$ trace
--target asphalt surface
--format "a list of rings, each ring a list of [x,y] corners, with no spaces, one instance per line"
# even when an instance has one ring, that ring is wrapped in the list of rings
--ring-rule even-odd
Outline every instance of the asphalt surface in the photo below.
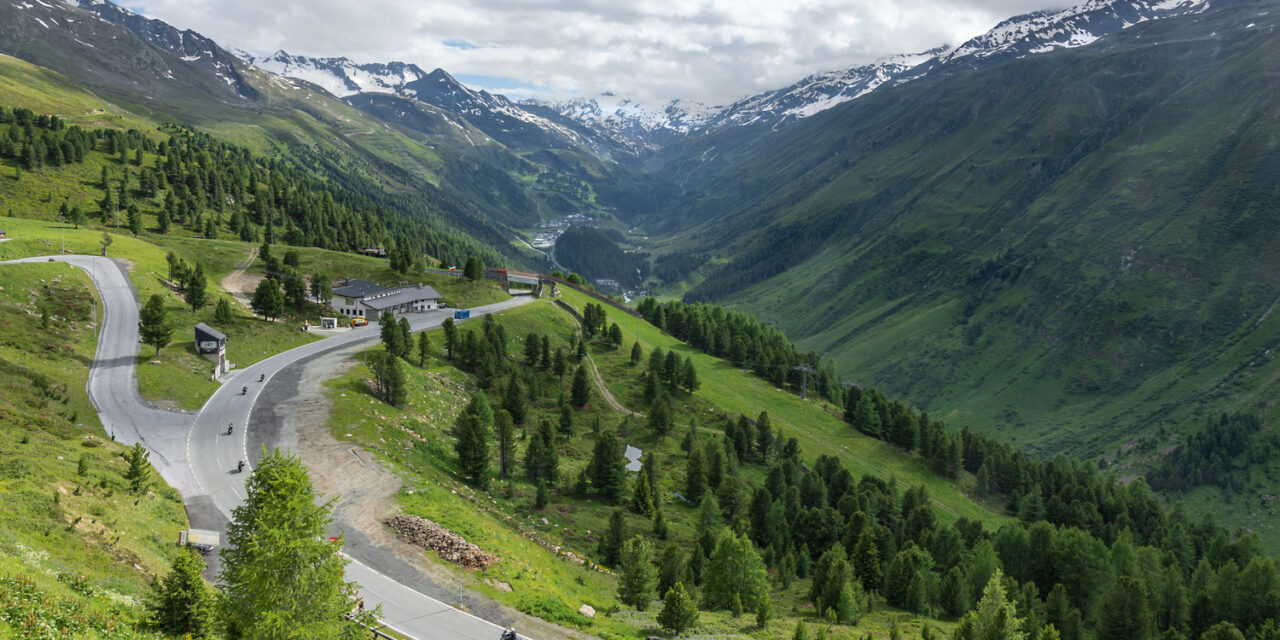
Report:
[[[278,399],[297,390],[298,371],[304,362],[341,350],[372,345],[381,339],[376,321],[276,355],[233,373],[197,413],[178,413],[151,409],[138,394],[135,371],[139,350],[137,319],[140,305],[124,264],[105,257],[77,255],[21,259],[12,262],[67,262],[89,273],[99,290],[105,309],[95,359],[86,389],[109,434],[124,444],[143,443],[151,452],[151,462],[165,480],[182,494],[193,527],[224,532],[233,510],[245,499],[244,485],[263,447],[292,449],[297,440],[283,425]],[[382,605],[382,623],[412,638],[471,639],[497,638],[502,627],[426,595],[423,590],[442,594],[445,589],[431,583],[403,561],[340,526],[338,530],[352,536],[346,578],[359,585],[366,607]],[[453,310],[407,314],[413,331],[438,327]],[[471,309],[472,318],[509,309],[531,301],[527,296]],[[219,570],[217,554],[208,554],[211,574]],[[235,470],[240,459],[248,463],[243,473]],[[255,413],[254,407],[261,399],[264,409]],[[226,433],[228,425],[235,425],[230,436]]]

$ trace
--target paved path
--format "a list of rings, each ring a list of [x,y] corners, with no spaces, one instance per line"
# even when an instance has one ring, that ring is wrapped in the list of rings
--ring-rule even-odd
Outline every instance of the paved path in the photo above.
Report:
[[[242,502],[250,465],[243,474],[235,471],[238,460],[256,460],[247,449],[249,416],[254,403],[271,377],[305,359],[343,348],[375,344],[380,338],[377,322],[272,356],[231,375],[197,413],[175,413],[150,409],[138,394],[135,373],[139,348],[137,320],[140,303],[123,264],[97,256],[72,255],[21,259],[13,262],[63,261],[85,270],[98,286],[105,308],[94,362],[86,389],[106,428],[122,444],[141,442],[152,451],[151,461],[167,482],[182,493],[194,526],[224,531],[232,510]],[[347,567],[347,579],[357,583],[367,606],[382,605],[384,624],[412,638],[479,639],[498,637],[500,627],[436,600],[404,584],[409,578],[392,579],[361,561],[369,553],[371,562],[380,560],[365,546]],[[452,312],[448,310],[407,315],[414,331],[437,327]],[[473,318],[529,303],[529,297],[518,298],[471,309]],[[231,436],[224,435],[228,424],[236,425]]]

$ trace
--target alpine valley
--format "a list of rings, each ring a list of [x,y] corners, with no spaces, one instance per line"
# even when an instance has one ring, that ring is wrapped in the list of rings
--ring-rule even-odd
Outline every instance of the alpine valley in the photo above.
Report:
[[[693,637],[797,638],[911,637],[971,639],[1276,638],[1280,595],[1280,455],[1280,74],[1280,0],[1101,0],[1013,17],[971,40],[820,73],[727,104],[633,99],[624,86],[596,96],[519,100],[471,87],[431,64],[241,51],[105,0],[0,0],[0,151],[0,262],[63,252],[118,256],[142,326],[168,302],[184,337],[198,321],[237,328],[168,342],[144,325],[133,400],[199,425],[227,381],[245,396],[259,392],[196,354],[219,335],[269,394],[245,416],[272,420],[272,442],[245,435],[251,464],[292,465],[264,447],[278,440],[338,453],[316,472],[319,491],[358,496],[330,503],[353,556],[418,597],[448,601],[467,564],[479,619],[535,625],[532,638],[633,638],[700,628]],[[37,637],[132,637],[161,613],[138,613],[174,552],[152,530],[198,524],[211,503],[184,501],[179,482],[147,492],[144,447],[158,471],[181,467],[163,454],[171,432],[130,449],[96,433],[111,428],[86,376],[110,316],[98,275],[36,263],[0,267],[0,518],[0,638],[29,633],[23,602],[53,602],[94,622],[94,636],[62,630]],[[410,296],[416,324],[371,311],[381,346],[310,352],[267,372],[284,355],[366,323],[358,304]],[[717,592],[712,575],[742,553],[754,557],[760,584]],[[421,575],[379,564],[404,538],[429,549]],[[661,571],[663,614],[629,589],[638,564]],[[439,522],[403,530],[364,499]],[[665,607],[692,609],[695,574],[703,625],[679,627]],[[626,521],[670,549],[622,541]],[[510,296],[507,286],[551,290],[556,298]],[[329,429],[318,441],[293,432],[309,420]],[[1008,613],[1018,624],[986,628],[983,616]],[[291,395],[269,395],[277,370]],[[468,555],[462,534],[493,556]]]

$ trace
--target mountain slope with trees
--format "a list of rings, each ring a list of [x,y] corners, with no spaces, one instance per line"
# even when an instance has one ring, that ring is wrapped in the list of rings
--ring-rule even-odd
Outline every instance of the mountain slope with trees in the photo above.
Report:
[[[1008,432],[1034,451],[1103,456],[1140,433],[1160,439],[1159,429],[1197,423],[1203,409],[1270,411],[1260,400],[1277,392],[1271,381],[1277,317],[1269,311],[1280,296],[1272,216],[1277,157],[1270,129],[1280,85],[1259,61],[1280,57],[1275,16],[1254,2],[1218,11],[1139,25],[1086,47],[1006,62],[985,70],[922,80],[878,92],[789,127],[784,134],[756,137],[706,136],[667,169],[686,188],[686,200],[654,222],[667,228],[675,253],[710,259],[685,300],[731,303],[776,324],[801,345],[832,359],[846,379],[891,390],[955,424]],[[702,164],[696,159],[714,146],[720,160]]]

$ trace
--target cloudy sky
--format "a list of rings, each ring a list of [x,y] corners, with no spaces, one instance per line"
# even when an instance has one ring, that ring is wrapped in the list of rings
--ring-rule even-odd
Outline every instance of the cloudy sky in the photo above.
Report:
[[[314,57],[345,56],[359,62],[402,60],[427,69],[443,68],[468,84],[515,97],[593,95],[606,90],[648,101],[688,98],[715,104],[787,85],[808,74],[863,64],[882,56],[926,50],[944,43],[954,46],[1015,14],[1073,4],[1066,0],[362,0],[124,0],[134,11],[203,33],[223,45],[262,55],[278,49]]]

